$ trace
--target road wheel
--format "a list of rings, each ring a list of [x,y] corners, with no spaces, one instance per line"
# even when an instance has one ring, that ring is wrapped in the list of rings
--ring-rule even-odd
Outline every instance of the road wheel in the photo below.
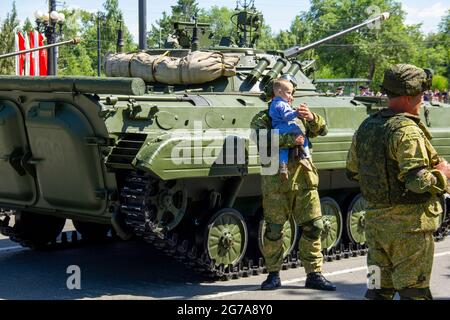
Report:
[[[224,266],[231,265],[235,266],[241,261],[245,254],[248,240],[248,236],[246,224],[241,214],[236,210],[229,208],[225,208],[218,211],[210,220],[205,231],[204,244],[210,259],[215,261],[216,266],[223,264]]]
[[[338,245],[341,239],[343,226],[343,220],[341,211],[339,205],[333,198],[329,197],[325,197],[320,199],[321,205],[322,217],[324,228],[321,238],[322,242],[322,249],[326,249],[328,250]]]
[[[367,203],[360,193],[354,197],[352,201],[349,206],[346,219],[346,226],[347,234],[349,239],[352,243],[357,244],[363,245],[366,241],[365,230],[365,217],[366,213]]]

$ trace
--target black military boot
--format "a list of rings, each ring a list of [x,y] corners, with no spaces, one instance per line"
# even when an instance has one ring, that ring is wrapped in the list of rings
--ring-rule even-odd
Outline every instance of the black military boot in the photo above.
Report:
[[[425,288],[407,288],[399,290],[400,301],[401,300],[433,300],[433,298],[429,287]]]
[[[269,274],[267,278],[261,285],[261,290],[273,290],[277,288],[281,287],[281,281],[279,276],[279,272],[269,272]]]
[[[314,289],[328,291],[334,291],[336,290],[336,286],[335,286],[322,275],[322,273],[318,272],[313,272],[308,274],[307,273],[307,278],[305,283],[305,287],[310,289]]]

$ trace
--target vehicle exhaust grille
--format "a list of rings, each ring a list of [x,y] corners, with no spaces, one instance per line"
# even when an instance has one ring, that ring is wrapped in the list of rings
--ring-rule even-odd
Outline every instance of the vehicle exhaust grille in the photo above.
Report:
[[[148,135],[144,134],[126,133],[120,136],[116,144],[107,158],[106,164],[108,168],[113,169],[133,169],[132,162],[141,148],[145,141]]]

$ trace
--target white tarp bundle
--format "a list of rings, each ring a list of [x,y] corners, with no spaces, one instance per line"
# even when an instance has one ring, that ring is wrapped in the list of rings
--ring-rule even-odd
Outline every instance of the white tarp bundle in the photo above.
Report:
[[[116,54],[107,54],[105,61],[105,72],[108,77],[137,77],[141,78],[146,82],[158,82],[168,84],[198,84],[208,82],[216,79],[222,76],[232,76],[236,74],[235,68],[240,58],[236,55],[224,54],[220,52],[193,51],[183,58],[169,57],[165,55],[153,55],[143,52],[131,54],[122,53]]]

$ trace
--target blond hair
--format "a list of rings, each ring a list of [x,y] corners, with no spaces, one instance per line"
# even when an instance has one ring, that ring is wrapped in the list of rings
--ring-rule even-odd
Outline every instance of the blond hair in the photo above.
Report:
[[[284,79],[278,79],[274,81],[273,85],[273,89],[274,93],[275,93],[280,90],[288,89],[292,87],[293,89],[293,87],[292,83],[288,80]]]

